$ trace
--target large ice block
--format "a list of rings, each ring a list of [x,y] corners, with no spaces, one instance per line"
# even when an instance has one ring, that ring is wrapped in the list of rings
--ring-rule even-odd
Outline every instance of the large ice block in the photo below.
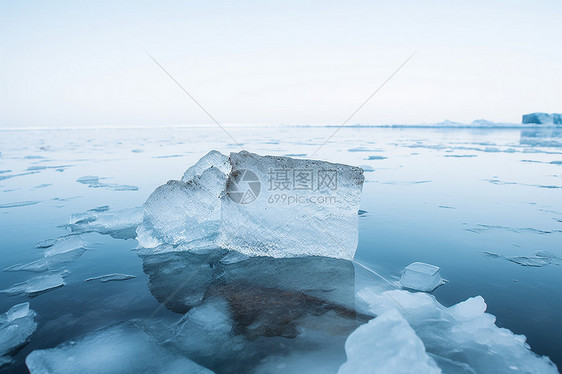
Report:
[[[228,179],[226,194],[222,196],[220,234],[217,242],[221,247],[238,251],[250,256],[290,257],[299,256],[324,256],[351,260],[354,256],[358,241],[358,213],[364,177],[361,168],[321,161],[272,156],[262,156],[243,151],[229,155],[232,169]]]

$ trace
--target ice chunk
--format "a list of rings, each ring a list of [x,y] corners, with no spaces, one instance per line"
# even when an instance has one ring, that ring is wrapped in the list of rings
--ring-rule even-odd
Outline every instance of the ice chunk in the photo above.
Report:
[[[495,326],[495,316],[485,313],[486,305],[481,296],[472,298],[448,308],[438,303],[433,296],[425,293],[414,293],[403,290],[396,290],[381,292],[372,288],[366,288],[358,291],[358,298],[367,303],[370,313],[381,315],[391,309],[398,311],[407,321],[425,345],[426,350],[444,372],[481,373],[558,373],[556,367],[548,357],[541,357],[531,351],[524,335],[515,335],[510,330]],[[365,340],[366,345],[373,344],[369,341]]]
[[[400,284],[404,288],[426,292],[431,292],[445,281],[440,277],[439,267],[421,262],[414,262],[406,267],[403,272],[401,277]]]
[[[141,247],[154,248],[163,244],[177,245],[183,243],[185,249],[207,246],[212,243],[217,235],[220,222],[220,196],[224,193],[227,177],[227,173],[230,168],[227,157],[213,150],[205,156],[197,163],[186,171],[181,181],[170,181],[166,184],[157,188],[149,197],[144,205],[144,217],[142,223],[137,230],[137,239]]]
[[[95,277],[89,278],[85,280],[86,282],[95,280],[99,280],[104,283],[111,281],[120,281],[127,280],[135,278],[135,276],[133,275],[122,274],[116,273],[111,273],[113,274],[109,274]]]
[[[62,240],[58,241],[54,244],[46,249],[44,253],[46,257],[47,256],[51,256],[65,253],[79,249],[84,249],[86,243],[78,236],[67,236]]]
[[[30,305],[27,301],[26,303],[18,304],[10,308],[7,312],[0,315],[0,367],[11,362],[10,353],[27,342],[37,327],[37,323],[35,321],[35,312],[30,309]]]
[[[29,279],[25,282],[14,284],[10,289],[0,290],[0,293],[6,293],[10,295],[14,295],[25,294],[31,297],[35,296],[39,294],[56,288],[61,287],[65,284],[64,277],[69,271],[62,271],[62,272],[46,275],[37,276]]]
[[[323,256],[347,259],[353,259],[358,241],[358,212],[364,178],[362,169],[356,167],[313,160],[293,159],[287,157],[261,156],[243,151],[229,155],[232,168],[227,185],[227,193],[222,197],[220,234],[217,243],[222,247],[252,256],[290,257],[295,256]]]
[[[148,372],[157,373],[183,373],[206,374],[213,372],[190,360],[160,346],[147,334],[131,322],[127,322],[95,332],[75,341],[68,342],[51,349],[33,351],[26,357],[26,364],[31,374],[66,373],[114,373],[119,374]]]
[[[434,374],[441,373],[434,360],[427,354],[423,343],[400,313],[394,310],[389,310],[372,320],[356,329],[348,338],[345,344],[345,348],[347,356],[347,362],[340,367],[338,374],[387,373],[405,374],[410,373],[421,373]]]
[[[135,238],[137,226],[141,224],[143,219],[143,212],[142,207],[110,211],[112,210],[102,210],[95,208],[86,212],[71,215],[70,223],[65,226],[75,233],[82,233],[97,232],[103,234],[107,234],[118,239],[130,239]]]

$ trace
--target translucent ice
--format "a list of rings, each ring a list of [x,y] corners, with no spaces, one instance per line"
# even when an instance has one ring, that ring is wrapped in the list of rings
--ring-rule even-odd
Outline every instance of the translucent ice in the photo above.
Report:
[[[130,239],[135,238],[136,234],[135,229],[142,223],[143,215],[142,207],[118,210],[114,211],[101,209],[101,207],[89,210],[83,213],[79,213],[71,215],[70,223],[65,226],[75,233],[80,233],[97,232],[103,234],[107,234],[118,239]]]
[[[221,247],[238,251],[250,256],[290,257],[297,256],[323,256],[347,259],[353,259],[358,241],[358,212],[364,178],[362,168],[313,160],[293,159],[288,157],[262,156],[243,151],[229,155],[232,169],[227,182],[227,193],[222,197],[220,234],[217,242]]]
[[[348,338],[345,344],[345,348],[347,356],[347,362],[340,367],[338,374],[385,373],[393,373],[400,374],[417,373],[434,374],[441,373],[434,360],[427,354],[423,343],[405,319],[395,310],[388,310],[355,330]]]
[[[421,262],[414,262],[406,267],[402,273],[400,284],[404,288],[426,292],[430,292],[432,291],[444,282],[440,275],[439,267]]]
[[[37,325],[35,321],[35,312],[29,308],[30,304],[26,302],[27,303],[18,304],[10,308],[7,312],[0,315],[0,367],[11,362],[10,353],[28,341],[30,337],[36,329]]]
[[[403,290],[396,290],[380,292],[372,288],[365,288],[358,292],[358,298],[366,303],[368,311],[379,316],[392,309],[400,313],[413,329],[425,346],[427,352],[445,373],[558,373],[557,369],[548,357],[541,357],[532,352],[523,335],[516,335],[509,330],[495,326],[495,316],[484,312],[487,307],[482,297],[478,296],[447,308],[437,302],[433,296],[425,293],[413,293]],[[372,346],[372,340],[364,339],[364,345]],[[390,338],[390,333],[380,338],[386,340]],[[396,355],[400,355],[400,350],[396,350]]]
[[[160,346],[146,333],[131,322],[127,322],[95,332],[75,341],[62,344],[55,348],[33,351],[26,357],[26,365],[32,374],[65,373],[114,373],[118,374],[135,373],[184,373],[207,374],[212,372],[190,360]]]
[[[25,294],[31,297],[36,295],[65,285],[64,278],[68,271],[63,271],[58,273],[37,276],[29,279],[24,282],[15,284],[10,289],[1,290],[0,293],[6,293],[10,295],[14,295]]]
[[[213,242],[217,234],[220,223],[220,197],[224,192],[228,172],[230,168],[227,157],[215,151],[211,151],[194,165],[186,171],[181,181],[172,180],[156,189],[149,197],[144,205],[144,214],[142,223],[137,230],[137,239],[141,247],[154,248],[163,244],[179,245],[183,243],[185,249],[206,246]]]

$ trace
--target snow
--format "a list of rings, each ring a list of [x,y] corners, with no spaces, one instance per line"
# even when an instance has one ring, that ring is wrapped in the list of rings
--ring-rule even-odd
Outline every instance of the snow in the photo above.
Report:
[[[366,311],[380,316],[391,310],[398,312],[409,324],[423,343],[428,353],[443,371],[449,373],[558,373],[556,367],[548,357],[539,356],[532,352],[523,335],[517,335],[507,329],[496,327],[494,316],[485,312],[487,306],[482,297],[477,296],[447,308],[436,301],[434,296],[424,293],[413,293],[403,290],[395,290],[382,292],[370,287],[358,291],[358,298],[366,304]],[[364,339],[364,344],[370,347],[373,343],[370,339]],[[390,334],[379,337],[384,340],[392,339]],[[395,354],[399,355],[400,351],[396,350]]]
[[[118,325],[94,332],[74,341],[64,343],[52,349],[38,350],[31,352],[26,359],[26,364],[31,374],[66,373],[111,373],[122,374],[143,372],[208,374],[213,372],[190,360],[160,346],[147,334],[132,322],[126,322]]]
[[[444,282],[440,275],[439,267],[421,262],[414,262],[405,268],[402,273],[400,283],[403,288],[426,292],[431,292],[440,285],[442,285]]]
[[[356,167],[313,160],[293,159],[288,157],[262,156],[243,151],[238,153],[231,153],[230,158],[232,169],[227,186],[227,193],[222,197],[220,234],[217,243],[224,248],[241,252],[249,256],[268,256],[278,258],[300,256],[324,256],[353,260],[358,241],[358,212],[364,178],[362,169]],[[241,175],[247,176],[249,170],[261,183],[260,191],[257,195],[251,184],[247,185],[236,179]],[[245,202],[232,196],[233,191],[255,195]],[[308,175],[311,179],[297,181],[300,170]],[[288,182],[284,179],[287,171],[289,175]]]
[[[0,367],[11,362],[10,354],[17,348],[27,342],[37,327],[35,320],[36,313],[30,309],[30,304],[27,302],[15,305],[6,312],[0,315]]]
[[[24,294],[32,297],[36,295],[62,286],[65,284],[64,277],[69,271],[62,271],[60,272],[46,275],[42,275],[31,278],[23,282],[15,284],[10,289],[0,290],[0,293],[6,293],[10,295],[17,295]]]
[[[348,338],[345,344],[345,349],[347,356],[347,362],[340,367],[337,374],[386,373],[400,374],[417,373],[434,374],[441,373],[434,360],[427,354],[423,343],[400,313],[391,309],[382,314],[356,329]]]

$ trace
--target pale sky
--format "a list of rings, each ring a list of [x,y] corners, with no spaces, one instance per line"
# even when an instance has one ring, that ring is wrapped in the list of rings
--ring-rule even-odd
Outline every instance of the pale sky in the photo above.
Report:
[[[413,51],[418,53],[352,120],[352,124],[430,123],[448,120],[467,122],[481,118],[501,122],[520,122],[521,114],[535,111],[562,112],[562,1],[354,1],[286,1],[230,1],[218,2],[186,1],[93,1],[3,1],[0,5],[0,127],[160,126],[182,124],[208,124],[212,121],[159,69],[146,53],[151,53],[219,122],[246,124],[341,124]]]

